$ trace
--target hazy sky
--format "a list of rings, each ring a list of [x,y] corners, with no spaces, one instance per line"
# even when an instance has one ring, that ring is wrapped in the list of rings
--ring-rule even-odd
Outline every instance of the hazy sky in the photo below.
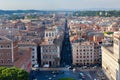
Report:
[[[48,10],[55,10],[59,9],[57,10],[66,9],[72,9],[70,10],[77,9],[84,9],[99,8],[120,8],[120,0],[0,0],[0,9],[32,9],[45,10],[43,9]]]

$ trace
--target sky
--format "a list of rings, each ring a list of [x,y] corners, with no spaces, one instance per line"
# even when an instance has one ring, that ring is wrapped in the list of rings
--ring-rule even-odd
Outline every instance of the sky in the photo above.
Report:
[[[73,10],[88,9],[103,9],[103,8],[107,9],[111,8],[116,9],[120,9],[120,0],[0,0],[0,9],[5,10],[19,10],[17,9],[22,10],[32,9],[41,10]]]

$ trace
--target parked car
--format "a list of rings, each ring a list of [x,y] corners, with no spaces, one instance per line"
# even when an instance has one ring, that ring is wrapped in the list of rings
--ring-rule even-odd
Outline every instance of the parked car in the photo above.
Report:
[[[46,64],[42,67],[47,68],[49,67],[49,64]]]

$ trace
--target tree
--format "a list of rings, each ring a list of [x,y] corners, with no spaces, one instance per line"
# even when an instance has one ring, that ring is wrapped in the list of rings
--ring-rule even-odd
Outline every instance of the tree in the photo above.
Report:
[[[25,71],[21,69],[13,67],[9,68],[4,67],[0,67],[0,80],[27,80],[28,78],[28,73]]]

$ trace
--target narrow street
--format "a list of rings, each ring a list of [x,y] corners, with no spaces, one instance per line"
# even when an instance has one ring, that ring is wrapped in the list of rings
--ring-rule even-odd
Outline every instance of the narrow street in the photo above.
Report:
[[[66,18],[65,27],[65,34],[62,48],[61,59],[61,66],[70,65],[72,64],[72,55],[70,42],[69,37],[69,29],[67,25],[67,20]]]

